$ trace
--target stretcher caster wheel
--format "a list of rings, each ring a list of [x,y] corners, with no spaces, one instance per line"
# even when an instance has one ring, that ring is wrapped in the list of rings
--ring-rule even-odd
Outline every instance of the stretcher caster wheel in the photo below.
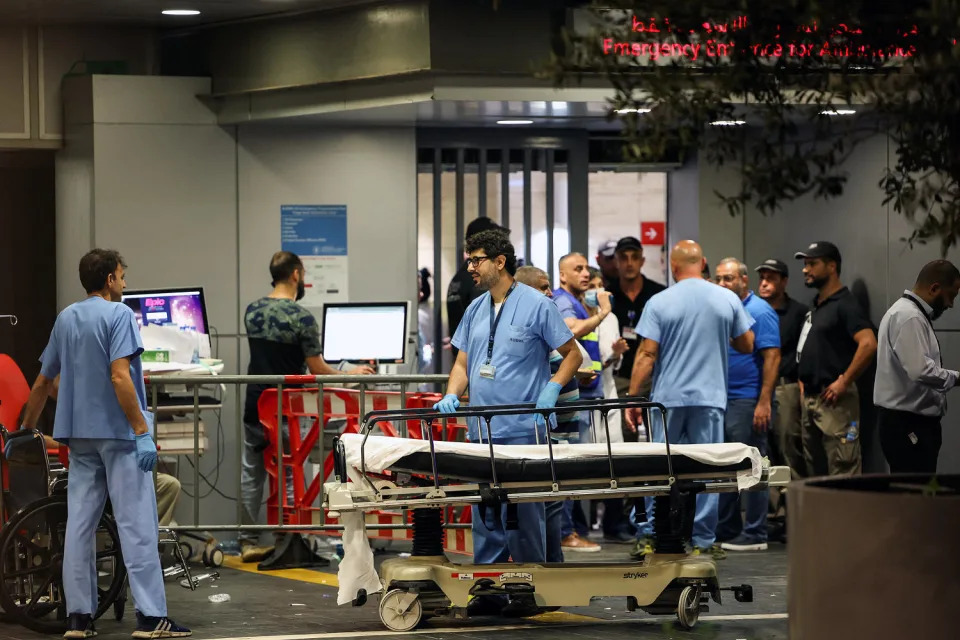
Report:
[[[215,548],[210,551],[204,551],[202,557],[203,564],[208,567],[214,568],[218,568],[222,566],[224,557],[223,551],[219,548]]]
[[[390,631],[405,632],[413,630],[422,621],[422,606],[417,594],[398,589],[389,590],[382,598],[379,607],[379,614],[382,622]]]
[[[700,611],[700,588],[696,586],[686,586],[680,594],[677,610],[677,615],[680,626],[687,630],[692,629],[696,624],[698,620]]]

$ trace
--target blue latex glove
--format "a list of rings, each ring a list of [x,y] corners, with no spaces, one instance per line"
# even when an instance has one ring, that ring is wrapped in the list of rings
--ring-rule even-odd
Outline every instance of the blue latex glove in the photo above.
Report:
[[[560,392],[562,388],[560,384],[550,381],[545,386],[539,394],[536,404],[536,409],[543,409],[552,408],[556,406]],[[540,414],[536,414],[535,422],[538,427],[545,426],[544,417]]]
[[[433,409],[445,414],[450,413],[455,413],[460,404],[458,396],[454,394],[446,394],[440,402],[436,403],[433,407]]]
[[[153,440],[151,434],[149,432],[135,436],[137,455],[137,465],[141,471],[146,472],[152,471],[157,461],[157,452],[156,445]]]
[[[562,388],[560,384],[550,380],[539,394],[536,404],[536,408],[541,409],[552,408],[556,406],[560,392]]]

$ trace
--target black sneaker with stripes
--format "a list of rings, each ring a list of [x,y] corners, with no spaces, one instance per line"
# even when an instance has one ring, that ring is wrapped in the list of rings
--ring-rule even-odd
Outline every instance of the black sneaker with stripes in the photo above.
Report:
[[[171,638],[177,638],[188,637],[192,635],[192,631],[182,626],[177,624],[168,617],[156,617],[146,616],[138,611],[136,612],[137,622],[137,628],[132,634],[132,638],[148,639]]]

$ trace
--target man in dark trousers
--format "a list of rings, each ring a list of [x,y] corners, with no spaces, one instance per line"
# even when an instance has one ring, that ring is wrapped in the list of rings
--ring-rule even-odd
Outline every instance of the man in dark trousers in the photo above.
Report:
[[[935,473],[942,440],[941,421],[946,409],[946,393],[956,385],[959,372],[943,368],[939,343],[932,323],[947,309],[952,308],[960,288],[960,271],[948,260],[935,260],[922,267],[912,290],[905,291],[884,315],[879,327],[877,372],[874,390],[874,402],[877,407],[881,445],[892,473]]]
[[[474,300],[485,292],[476,287],[473,279],[467,268],[468,261],[464,258],[458,270],[448,285],[446,300],[448,323],[448,336],[454,335],[467,309]],[[465,240],[469,241],[470,237],[483,231],[500,228],[498,224],[488,217],[480,217],[468,224],[465,234]],[[455,361],[459,350],[451,344],[453,358]]]
[[[624,396],[629,387],[634,361],[641,338],[637,333],[636,328],[646,303],[651,297],[665,289],[663,285],[643,277],[642,268],[644,263],[643,246],[637,238],[628,236],[620,239],[615,248],[615,258],[619,278],[611,284],[610,290],[613,296],[613,313],[617,317],[621,335],[627,342],[629,348],[623,355],[620,367],[616,373],[617,392],[620,397]]]
[[[873,359],[878,347],[872,324],[851,292],[840,281],[842,259],[838,248],[830,242],[819,241],[811,244],[804,250],[796,253],[795,258],[804,260],[805,286],[819,290],[804,325],[798,345],[798,375],[803,395],[802,416],[803,446],[808,472],[814,475],[856,475],[862,472],[862,458],[860,440],[860,407],[856,381]]]
[[[789,275],[788,266],[780,260],[771,258],[763,261],[755,270],[760,275],[757,295],[773,307],[778,316],[781,347],[781,356],[775,395],[777,407],[769,444],[777,464],[785,464],[789,466],[795,479],[808,476],[803,454],[801,423],[801,398],[798,380],[797,346],[808,309],[805,305],[789,297],[786,292]]]

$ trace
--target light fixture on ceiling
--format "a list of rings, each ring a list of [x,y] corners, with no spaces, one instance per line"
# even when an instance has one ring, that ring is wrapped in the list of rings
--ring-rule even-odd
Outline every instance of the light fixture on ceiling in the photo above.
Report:
[[[740,126],[746,124],[746,121],[740,120],[719,120],[708,123],[712,126]]]
[[[526,125],[533,124],[533,120],[510,119],[512,120],[498,120],[496,123],[499,125]]]
[[[820,115],[831,116],[841,116],[854,115],[856,112],[856,110],[850,109],[838,109],[834,110],[824,110],[820,112]]]
[[[201,13],[199,10],[189,9],[168,9],[161,12],[163,15],[174,16],[195,16]]]
[[[621,114],[629,114],[631,113],[644,114],[648,113],[652,110],[648,108],[624,108],[620,109],[616,109],[614,113]]]

